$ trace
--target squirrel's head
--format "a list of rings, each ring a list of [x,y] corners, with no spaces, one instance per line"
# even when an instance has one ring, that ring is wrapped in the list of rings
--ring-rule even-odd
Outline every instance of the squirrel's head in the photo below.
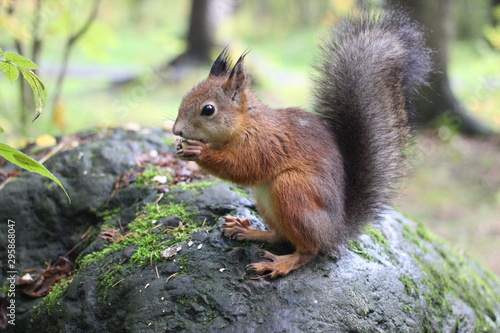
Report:
[[[207,78],[189,91],[184,97],[180,106],[178,115],[173,127],[173,133],[186,139],[198,140],[207,143],[212,143],[216,145],[221,145],[230,141],[232,135],[239,129],[248,108],[248,78],[243,63],[246,52],[241,56],[231,70],[230,61],[226,47],[215,61]]]

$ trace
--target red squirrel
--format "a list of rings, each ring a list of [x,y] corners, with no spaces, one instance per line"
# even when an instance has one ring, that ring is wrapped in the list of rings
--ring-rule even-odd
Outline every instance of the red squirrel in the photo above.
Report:
[[[250,264],[246,267],[261,277],[274,278],[285,275],[315,259],[319,253],[333,254],[348,239],[357,235],[364,224],[378,218],[395,194],[399,181],[405,174],[406,155],[410,140],[409,113],[411,98],[418,86],[426,83],[426,75],[430,71],[429,50],[425,48],[421,28],[400,11],[386,11],[378,14],[363,13],[346,19],[332,28],[329,36],[320,47],[322,57],[314,65],[317,73],[314,79],[314,104],[312,114],[296,107],[275,109],[261,103],[250,89],[250,78],[243,64],[246,53],[239,58],[232,68],[226,48],[216,59],[207,78],[184,95],[172,132],[183,139],[177,142],[178,156],[182,159],[196,161],[202,169],[215,176],[253,189],[258,211],[268,227],[268,232],[253,228],[248,219],[226,216],[222,226],[224,235],[235,239],[269,242],[288,242],[294,246],[295,252],[285,255],[276,255],[266,251],[262,252],[263,261]]]

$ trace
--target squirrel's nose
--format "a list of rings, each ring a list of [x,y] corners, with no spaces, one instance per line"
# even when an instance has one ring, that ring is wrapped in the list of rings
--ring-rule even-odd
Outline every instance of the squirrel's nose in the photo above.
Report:
[[[178,125],[177,120],[174,124],[173,128],[172,126],[172,131],[174,135],[178,136],[182,136],[182,130],[180,130]]]

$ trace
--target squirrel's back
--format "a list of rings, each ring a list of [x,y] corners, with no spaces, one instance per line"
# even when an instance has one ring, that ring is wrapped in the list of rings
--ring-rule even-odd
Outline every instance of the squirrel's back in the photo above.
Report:
[[[315,66],[318,73],[315,79],[315,111],[326,123],[337,140],[343,159],[346,177],[345,192],[345,207],[344,211],[350,233],[354,234],[364,222],[376,218],[393,197],[399,181],[406,174],[406,154],[411,133],[408,122],[411,97],[418,86],[426,83],[426,76],[430,69],[430,51],[425,47],[422,31],[405,14],[398,11],[387,11],[376,14],[361,14],[345,20],[334,27],[321,49],[321,58]]]

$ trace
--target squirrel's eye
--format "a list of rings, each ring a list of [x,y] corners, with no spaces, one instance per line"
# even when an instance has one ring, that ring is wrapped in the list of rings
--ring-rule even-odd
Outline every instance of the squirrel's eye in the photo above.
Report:
[[[204,116],[210,116],[214,114],[215,112],[215,107],[209,103],[202,108],[201,115]]]

